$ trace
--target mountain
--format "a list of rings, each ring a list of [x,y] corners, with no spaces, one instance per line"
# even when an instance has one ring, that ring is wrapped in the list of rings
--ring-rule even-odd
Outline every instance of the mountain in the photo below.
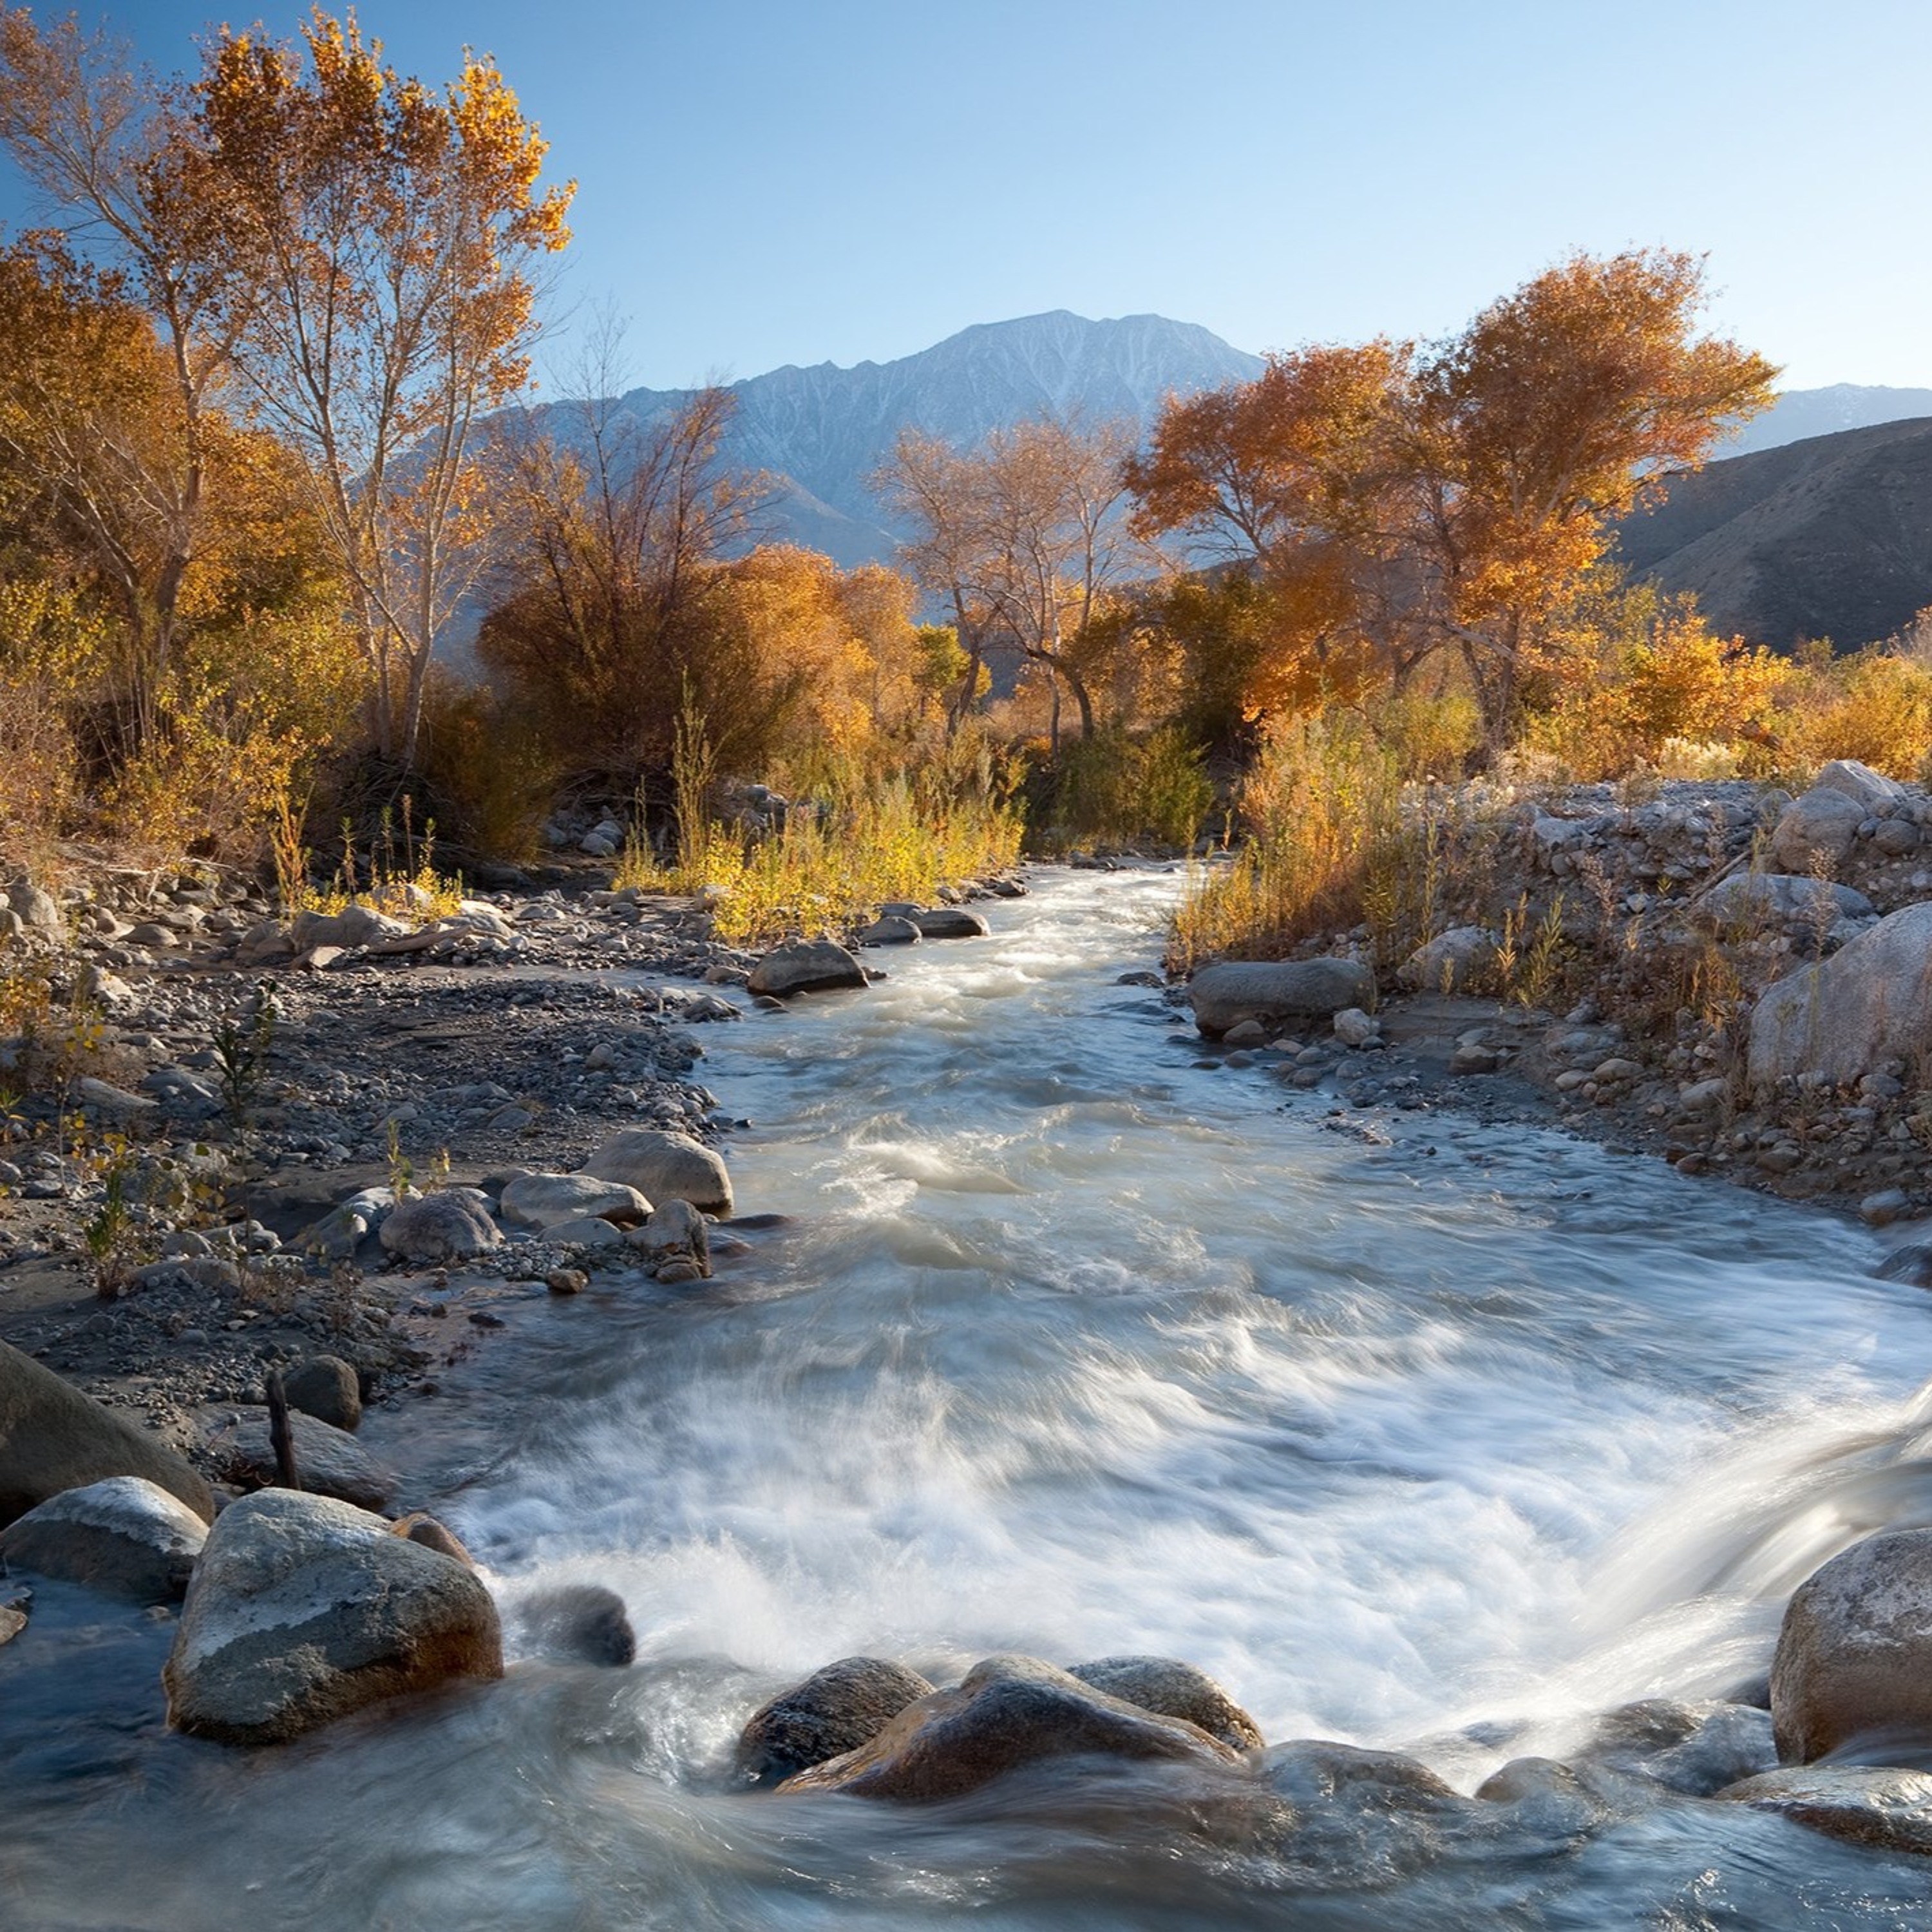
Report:
[[[1818,389],[1786,391],[1768,410],[1744,426],[1725,447],[1726,456],[1740,455],[1840,431],[1932,415],[1932,389],[1837,384]]]
[[[1046,410],[1097,422],[1124,417],[1147,424],[1164,398],[1250,380],[1262,368],[1261,358],[1235,349],[1204,328],[1150,314],[1096,321],[1059,310],[1018,320],[971,326],[922,352],[890,362],[783,368],[729,385],[737,405],[724,460],[771,473],[778,488],[762,534],[825,550],[843,565],[890,559],[897,546],[868,483],[903,428],[910,426],[964,445]],[[622,406],[646,422],[677,410],[692,392],[639,388],[622,397]]]
[[[1893,635],[1932,601],[1932,413],[1918,418],[1842,430],[1719,460],[1672,484],[1666,501],[1626,520],[1618,534],[1618,553],[1626,565],[1673,590],[1692,591],[1719,628],[1783,649],[1802,638],[1828,637],[1846,650]]]

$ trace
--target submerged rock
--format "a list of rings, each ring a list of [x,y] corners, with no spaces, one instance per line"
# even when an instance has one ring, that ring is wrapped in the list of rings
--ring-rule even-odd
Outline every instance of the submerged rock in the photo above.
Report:
[[[1739,1780],[1774,1768],[1778,1760],[1770,1714],[1744,1703],[1715,1701],[1694,1704],[1654,1698],[1624,1706],[1607,1714],[1579,1759],[1646,1777],[1687,1796],[1709,1797]]]
[[[735,1765],[740,1774],[760,1786],[770,1786],[866,1744],[911,1704],[932,1694],[935,1687],[920,1675],[889,1660],[859,1656],[830,1664],[767,1702],[748,1721],[738,1742]]]
[[[990,927],[982,915],[965,908],[942,907],[913,913],[910,918],[922,938],[931,940],[982,938],[990,935]]]
[[[154,1437],[92,1400],[11,1346],[0,1342],[0,1526],[61,1492],[113,1476],[141,1476],[178,1498],[204,1521],[214,1516],[214,1497],[206,1482],[188,1462]]]
[[[0,1558],[9,1569],[27,1571],[147,1604],[166,1604],[182,1598],[208,1533],[206,1523],[176,1497],[144,1478],[124,1475],[63,1492],[19,1517],[0,1534]]]
[[[1808,1764],[1859,1738],[1888,1738],[1922,1748],[1932,1739],[1932,1528],[1885,1532],[1868,1538],[1832,1559],[1802,1585],[1787,1604],[1770,1676],[1772,1713],[1779,1755],[1787,1762]]]
[[[954,1689],[935,1692],[908,1706],[867,1744],[788,1779],[779,1788],[786,1793],[833,1792],[907,1802],[934,1802],[964,1794],[1024,1766],[1063,1758],[1094,1756],[1180,1762],[1208,1768],[1238,1766],[1238,1754],[1190,1722],[1161,1717],[1096,1690],[1070,1674],[1036,1659],[1006,1655],[983,1660]]]
[[[1832,1765],[1784,1768],[1750,1778],[1716,1794],[1719,1798],[1778,1814],[1811,1829],[1852,1843],[1889,1851],[1932,1856],[1932,1777],[1916,1770],[1852,1765]]]
[[[525,1641],[540,1654],[562,1660],[615,1667],[629,1666],[636,1658],[635,1635],[622,1600],[613,1591],[602,1586],[568,1585],[538,1592],[521,1600],[517,1606],[517,1618]]]
[[[382,1519],[332,1498],[267,1490],[230,1505],[212,1528],[190,1586],[175,1642],[164,1672],[170,1723],[180,1730],[230,1744],[281,1742],[367,1706],[460,1678],[494,1678],[502,1675],[501,1629],[488,1590],[463,1564],[398,1534]]]
[[[1132,1655],[1108,1658],[1070,1666],[1069,1674],[1109,1696],[1158,1714],[1186,1720],[1238,1751],[1260,1748],[1264,1742],[1258,1725],[1215,1680],[1188,1663],[1159,1657]]]

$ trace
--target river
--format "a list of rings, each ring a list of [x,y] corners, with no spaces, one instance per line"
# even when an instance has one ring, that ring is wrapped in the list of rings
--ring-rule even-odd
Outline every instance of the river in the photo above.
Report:
[[[1870,1276],[1874,1243],[1839,1222],[1536,1129],[1503,1130],[1429,1111],[1334,1118],[1334,1101],[1208,1055],[1154,990],[1115,982],[1154,961],[1172,874],[1046,874],[1030,899],[993,909],[993,938],[878,955],[891,976],[869,990],[705,1029],[706,1079],[754,1124],[732,1151],[740,1210],[796,1217],[698,1292],[639,1288],[530,1306],[441,1404],[373,1416],[364,1432],[442,1468],[446,1511],[506,1603],[560,1581],[608,1584],[626,1600],[640,1653],[629,1671],[526,1662],[501,1684],[348,1721],[276,1751],[243,1754],[166,1734],[156,1679],[167,1628],[49,1587],[36,1615],[64,1648],[62,1668],[0,1673],[0,1913],[8,1928],[848,1928],[1900,1925],[1932,1923],[1932,1868],[1850,1848],[1742,1807],[1688,1802],[1646,1812],[1538,1858],[1444,1859],[1378,1882],[1219,1834],[1132,1780],[1081,1805],[991,1795],[928,1810],[743,1794],[722,1775],[737,1727],[773,1689],[838,1656],[882,1654],[943,1679],[995,1651],[1072,1661],[1134,1651],[1186,1658],[1219,1677],[1273,1740],[1319,1736],[1413,1752],[1466,1791],[1508,1757],[1574,1749],[1600,1712],[1635,1697],[1726,1695],[1763,1672],[1785,1597],[1826,1556],[1886,1522],[1932,1520],[1918,1390],[1932,1370],[1932,1302]],[[428,1411],[460,1415],[434,1443]]]

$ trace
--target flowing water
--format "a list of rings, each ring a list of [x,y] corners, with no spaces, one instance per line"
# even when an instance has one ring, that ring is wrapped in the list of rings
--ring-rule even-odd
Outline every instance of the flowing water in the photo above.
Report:
[[[885,956],[892,977],[871,990],[706,1030],[710,1082],[757,1123],[733,1152],[741,1208],[796,1216],[700,1292],[636,1287],[527,1307],[467,1376],[460,1425],[434,1433],[434,1402],[368,1426],[462,1485],[442,1504],[506,1602],[560,1581],[608,1584],[626,1599],[640,1642],[629,1671],[528,1661],[504,1682],[350,1720],[278,1750],[244,1754],[166,1735],[155,1679],[168,1627],[47,1588],[35,1621],[59,1668],[0,1651],[0,1922],[10,1927],[750,1928],[1901,1925],[1932,1923],[1932,1873],[1730,1804],[1673,1804],[1534,1856],[1448,1857],[1393,1876],[1312,1866],[1289,1844],[1243,1836],[1143,1773],[1057,1791],[1026,1784],[927,1810],[742,1793],[723,1774],[743,1718],[780,1684],[851,1652],[895,1655],[940,1678],[1000,1650],[1068,1662],[1128,1651],[1184,1657],[1219,1676],[1274,1739],[1320,1736],[1414,1751],[1466,1790],[1507,1757],[1574,1748],[1604,1709],[1644,1695],[1721,1696],[1763,1671],[1784,1597],[1823,1558],[1874,1527],[1932,1519],[1919,1386],[1932,1372],[1932,1300],[1870,1278],[1870,1239],[1836,1222],[1550,1134],[1418,1111],[1377,1118],[1386,1144],[1261,1072],[1214,1064],[1154,992],[1114,982],[1154,958],[1171,874],[1058,877],[994,914],[994,938]]]

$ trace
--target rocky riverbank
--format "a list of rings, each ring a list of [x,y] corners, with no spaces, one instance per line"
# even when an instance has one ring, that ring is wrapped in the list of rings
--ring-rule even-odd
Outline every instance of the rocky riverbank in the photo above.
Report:
[[[1660,783],[1644,794],[1585,786],[1489,805],[1418,853],[1441,876],[1404,885],[1430,904],[1426,941],[1388,970],[1366,926],[1314,935],[1286,968],[1256,967],[1244,989],[1216,966],[1172,993],[1234,1063],[1258,1062],[1297,1088],[1330,1088],[1349,1116],[1448,1106],[1490,1120],[1535,1120],[1788,1198],[1861,1213],[1875,1226],[1906,1225],[1932,1210],[1932,1001],[1924,964],[1932,933],[1932,796],[1847,762],[1831,766],[1798,798],[1739,782]],[[1900,1270],[1932,1282],[1924,1257],[1905,1254]]]

